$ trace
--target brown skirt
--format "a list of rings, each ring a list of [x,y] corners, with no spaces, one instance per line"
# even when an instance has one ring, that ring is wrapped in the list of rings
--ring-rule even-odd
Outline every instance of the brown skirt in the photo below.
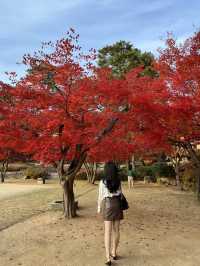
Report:
[[[115,197],[110,197],[104,198],[104,200],[102,202],[102,210],[103,220],[106,221],[110,221],[119,220],[123,219],[123,212],[120,207],[120,200],[119,196],[113,196]]]

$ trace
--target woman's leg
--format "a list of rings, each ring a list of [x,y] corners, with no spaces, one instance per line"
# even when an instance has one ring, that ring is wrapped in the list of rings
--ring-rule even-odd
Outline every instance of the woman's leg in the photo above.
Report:
[[[131,187],[131,181],[129,175],[128,177],[128,184],[129,190]]]
[[[133,189],[134,185],[134,180],[132,176],[131,182],[131,186]]]
[[[105,229],[105,239],[104,237],[105,242],[106,256],[108,262],[110,259],[111,242],[111,238],[112,226],[112,221],[104,221]]]
[[[117,220],[113,221],[113,243],[112,252],[112,256],[116,256],[117,249],[119,244],[120,236],[120,220]]]

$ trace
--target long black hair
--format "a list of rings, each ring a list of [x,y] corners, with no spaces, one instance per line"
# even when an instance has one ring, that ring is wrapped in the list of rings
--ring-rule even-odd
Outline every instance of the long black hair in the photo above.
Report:
[[[133,168],[130,162],[128,165],[128,170],[132,170]]]
[[[118,174],[118,169],[116,165],[113,161],[110,161],[106,163],[104,167],[104,173],[103,182],[106,186],[108,189],[110,193],[115,193],[119,188],[121,183]]]

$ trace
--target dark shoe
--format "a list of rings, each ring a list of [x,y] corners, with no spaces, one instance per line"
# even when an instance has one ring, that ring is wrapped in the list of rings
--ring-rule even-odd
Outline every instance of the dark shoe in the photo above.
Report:
[[[111,261],[107,261],[106,263],[105,261],[105,265],[111,266]]]
[[[113,260],[118,260],[118,256],[116,256],[110,255]]]

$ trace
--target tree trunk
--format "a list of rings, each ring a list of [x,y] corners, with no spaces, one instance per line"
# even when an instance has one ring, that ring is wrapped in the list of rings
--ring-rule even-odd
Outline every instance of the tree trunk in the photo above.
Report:
[[[86,171],[88,182],[93,184],[95,183],[97,168],[97,163],[92,163],[84,162],[84,166]]]
[[[84,166],[86,171],[87,179],[90,184],[91,181],[91,173],[89,165],[89,163],[85,162],[84,161]]]
[[[133,171],[137,170],[136,169],[135,161],[135,157],[136,156],[132,155],[132,163]]]
[[[196,152],[193,148],[191,144],[189,143],[187,143],[186,146],[186,148],[188,152],[191,157],[192,162],[196,169],[196,187],[197,199],[200,200],[200,161],[199,157]]]
[[[197,199],[200,200],[200,167],[197,167],[196,170],[196,187]]]
[[[6,171],[7,173],[8,167],[8,160],[4,160],[6,161],[3,161],[1,169],[1,183],[4,183],[5,181]]]
[[[199,201],[200,201],[200,172],[197,178],[197,196]]]
[[[62,182],[62,180],[64,173],[64,159],[61,159],[57,166],[57,171],[60,183]]]
[[[74,178],[71,178],[66,180],[62,182],[63,192],[63,198],[64,214],[65,218],[69,218],[67,219],[74,218],[76,215],[76,207],[74,194],[73,187],[74,182]]]
[[[67,170],[64,170],[64,166],[65,158],[67,151],[67,149],[64,149],[63,155],[60,161],[56,164],[57,166],[57,170],[59,177],[63,190],[63,198],[64,216],[69,219],[75,217],[76,215],[77,203],[76,205],[75,198],[73,188],[74,180],[76,176],[76,175],[81,168],[87,156],[87,149],[86,149],[82,151],[82,144],[77,144],[75,154],[73,160],[71,160],[70,164]]]
[[[1,170],[1,183],[4,183],[5,179],[4,174]]]
[[[93,174],[91,182],[93,185],[95,182],[97,171],[97,163],[94,163],[93,170]]]
[[[176,179],[176,185],[178,189],[182,190],[182,186],[180,180],[180,176],[179,165],[176,165],[174,169],[175,169]]]

